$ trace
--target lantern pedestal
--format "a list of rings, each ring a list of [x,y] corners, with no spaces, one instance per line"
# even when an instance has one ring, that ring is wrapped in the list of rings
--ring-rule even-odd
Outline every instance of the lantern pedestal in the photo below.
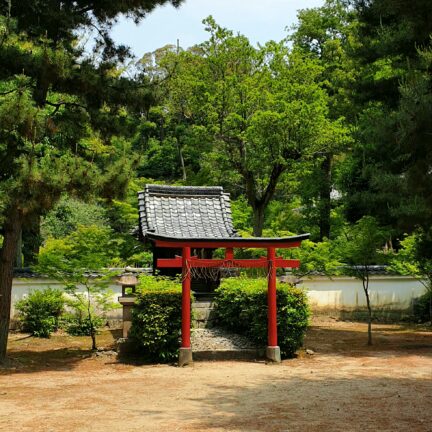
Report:
[[[123,324],[123,330],[122,334],[123,338],[127,338],[130,329],[132,324],[132,311],[135,304],[136,298],[135,296],[122,296],[118,298],[119,303],[123,306],[123,312],[122,316]]]
[[[118,279],[118,284],[122,286],[122,295],[118,299],[119,303],[123,306],[123,338],[127,338],[132,322],[132,310],[136,299],[135,295],[136,291],[136,285],[138,284],[138,280],[136,276],[132,275],[123,275]]]

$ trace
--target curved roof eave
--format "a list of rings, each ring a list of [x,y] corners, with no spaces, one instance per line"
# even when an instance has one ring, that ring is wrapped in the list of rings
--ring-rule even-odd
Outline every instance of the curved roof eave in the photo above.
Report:
[[[274,247],[278,247],[282,248],[287,247],[292,247],[300,245],[301,241],[308,239],[310,235],[309,233],[286,237],[253,237],[245,238],[239,237],[217,238],[196,238],[192,237],[188,238],[182,237],[172,237],[148,232],[147,237],[150,241],[154,241],[156,246],[165,247],[179,247],[186,246],[199,248],[200,247],[214,248],[223,247],[253,247],[257,248]]]

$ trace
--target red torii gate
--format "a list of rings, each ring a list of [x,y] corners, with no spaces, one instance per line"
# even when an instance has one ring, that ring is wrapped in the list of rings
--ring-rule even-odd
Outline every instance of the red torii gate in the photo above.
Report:
[[[149,233],[148,237],[155,242],[156,247],[169,248],[182,248],[182,255],[174,258],[161,258],[157,260],[157,268],[182,268],[182,308],[181,345],[179,359],[179,365],[184,365],[193,362],[190,335],[191,318],[190,313],[191,279],[190,268],[197,267],[204,268],[208,267],[235,268],[268,268],[268,290],[267,294],[268,310],[268,345],[266,351],[266,356],[269,361],[280,362],[280,349],[278,345],[277,324],[276,275],[276,268],[298,268],[300,264],[299,260],[284,259],[276,256],[276,248],[286,249],[300,246],[302,240],[309,238],[309,234],[280,238],[242,238],[236,237],[219,239],[173,238]],[[234,259],[233,248],[267,248],[267,257],[262,257],[258,259]],[[207,248],[211,249],[220,248],[225,248],[225,259],[202,259],[191,255],[191,249]]]

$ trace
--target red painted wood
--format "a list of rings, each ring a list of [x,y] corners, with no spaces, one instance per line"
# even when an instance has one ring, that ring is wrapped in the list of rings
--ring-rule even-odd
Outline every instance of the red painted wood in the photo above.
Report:
[[[190,272],[188,268],[188,260],[190,259],[191,253],[190,247],[183,247],[182,258],[182,267],[183,271],[182,286],[182,314],[181,337],[182,341],[181,344],[182,348],[191,348],[190,333],[191,320],[190,311],[191,306],[190,303],[191,279]]]
[[[227,247],[225,251],[225,259],[230,260],[234,259],[234,252],[232,247]]]
[[[267,294],[268,306],[268,347],[275,347],[278,345],[277,328],[277,311],[276,288],[276,262],[275,248],[268,248],[268,263],[269,267],[268,280],[268,290]]]
[[[267,267],[267,262],[259,259],[253,260],[237,260],[215,259],[191,259],[189,264],[193,267],[207,268],[210,267],[216,268],[217,267],[240,268],[258,268]]]
[[[221,267],[244,268],[265,268],[268,264],[267,258],[253,259],[202,259],[191,257],[189,262],[190,266],[203,268],[208,267]],[[157,268],[182,268],[183,262],[181,257],[177,257],[175,258],[162,258],[157,260]],[[278,268],[297,268],[301,265],[299,260],[288,260],[280,258],[276,258],[274,261],[274,265]]]
[[[276,267],[279,268],[299,268],[300,266],[300,260],[294,259],[287,259],[277,258],[276,261]]]
[[[178,257],[174,258],[163,258],[157,259],[157,268],[182,268],[183,266],[183,262],[182,257]]]
[[[198,240],[172,241],[155,239],[155,247],[178,248],[184,248],[186,245],[191,248],[208,248],[212,249],[217,248],[234,248],[232,247],[241,248],[267,248],[271,247],[276,248],[284,248],[282,249],[299,247],[301,243],[301,240],[297,241],[282,241],[278,242],[267,240],[244,241],[240,240],[236,241],[228,240],[218,240],[214,241]]]

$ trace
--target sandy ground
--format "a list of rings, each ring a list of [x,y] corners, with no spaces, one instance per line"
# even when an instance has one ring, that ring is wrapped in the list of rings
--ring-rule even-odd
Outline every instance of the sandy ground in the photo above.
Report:
[[[0,369],[0,431],[64,432],[73,431],[286,431],[432,431],[432,332],[426,328],[389,325],[375,325],[374,347],[366,347],[365,325],[332,321],[315,321],[307,336],[305,347],[314,350],[313,356],[302,353],[296,359],[284,361],[281,365],[266,365],[260,362],[196,362],[193,367],[180,368],[167,365],[138,365],[119,363],[115,356],[107,354],[95,356],[85,349],[88,344],[87,339],[55,336],[49,340],[38,340],[18,334],[11,337],[9,368]],[[114,337],[106,331],[100,338],[100,344],[108,348]]]

